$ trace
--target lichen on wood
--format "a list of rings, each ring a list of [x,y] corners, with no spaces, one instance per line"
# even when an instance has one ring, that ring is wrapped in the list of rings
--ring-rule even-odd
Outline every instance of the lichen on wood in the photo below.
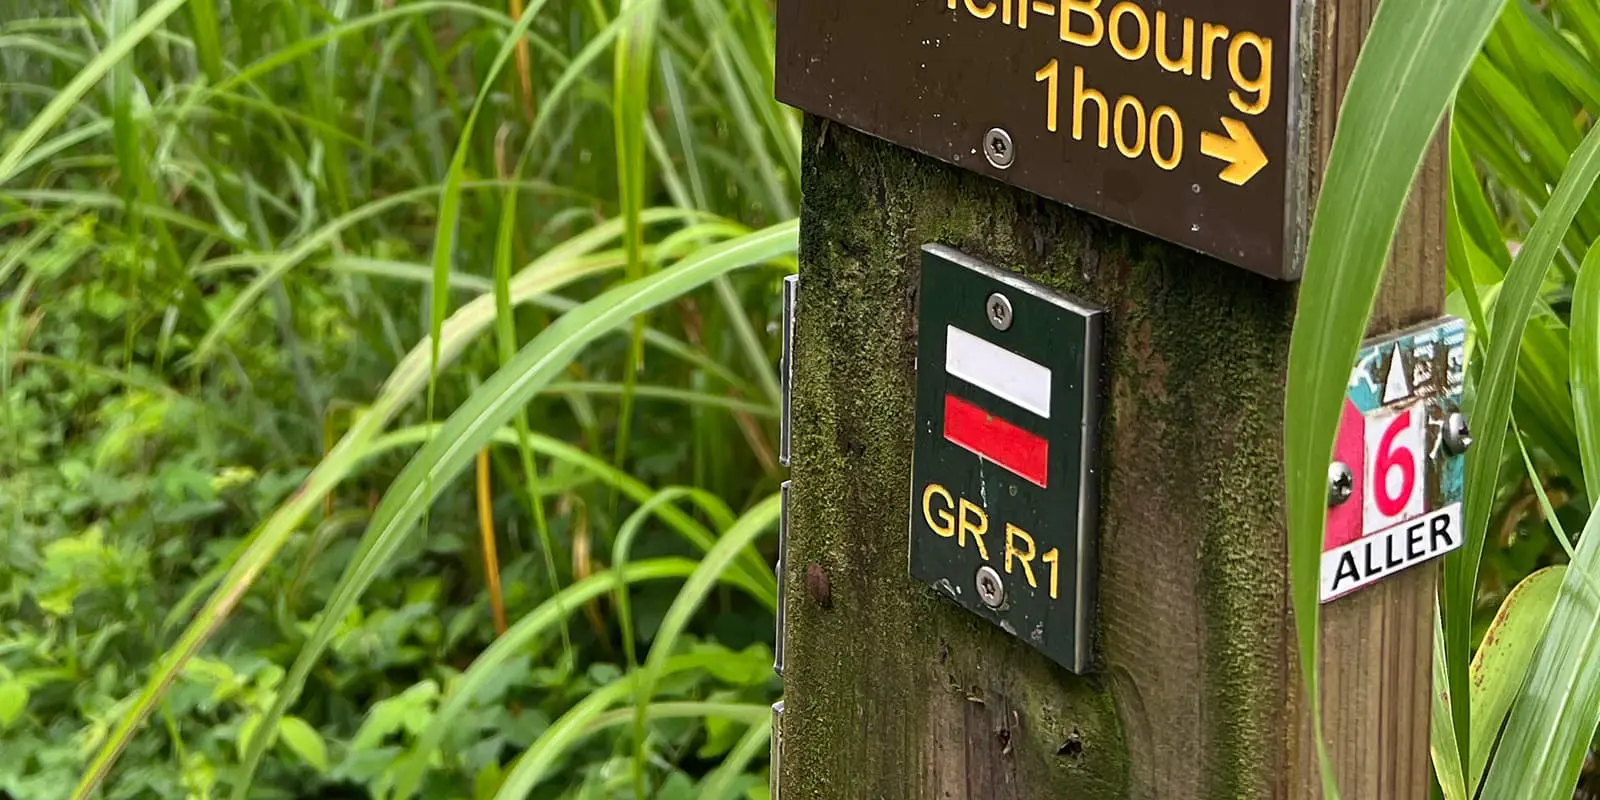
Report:
[[[783,798],[1124,798],[1250,797],[1278,794],[1289,750],[1290,687],[1279,465],[1282,386],[1293,301],[1292,286],[1273,282],[843,128],[809,119],[805,124],[800,294],[797,328],[792,521],[784,726]],[[1108,309],[1100,485],[1102,499],[1097,671],[1080,678],[911,580],[906,569],[920,246],[937,242]],[[803,574],[814,565],[828,577],[831,608],[806,600]]]

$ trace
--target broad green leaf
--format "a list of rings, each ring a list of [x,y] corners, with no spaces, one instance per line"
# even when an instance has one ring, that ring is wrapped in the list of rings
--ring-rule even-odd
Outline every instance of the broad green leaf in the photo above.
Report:
[[[702,800],[725,800],[733,795],[736,781],[742,776],[749,763],[766,750],[772,734],[772,721],[770,709],[762,709],[766,712],[761,722],[751,727],[717,768],[703,783],[696,797]]]
[[[26,710],[31,694],[21,681],[14,679],[7,679],[0,683],[0,732],[14,725]]]
[[[1584,761],[1600,720],[1600,682],[1593,678],[1600,670],[1600,559],[1600,513],[1592,513],[1578,542],[1575,557],[1565,574],[1544,636],[1537,646],[1483,784],[1483,798],[1556,798],[1572,796]]]
[[[1469,678],[1464,656],[1471,648],[1472,613],[1476,597],[1478,571],[1485,544],[1508,429],[1523,334],[1550,265],[1579,206],[1600,176],[1600,127],[1591,131],[1571,158],[1546,207],[1512,263],[1492,311],[1492,337],[1485,356],[1470,417],[1476,443],[1467,455],[1463,525],[1465,540],[1461,548],[1444,558],[1442,600],[1446,641],[1452,655],[1451,694],[1458,697],[1467,691]],[[1470,754],[1470,710],[1456,709],[1457,734]]]
[[[1285,403],[1285,458],[1292,596],[1302,674],[1315,722],[1320,728],[1318,570],[1326,513],[1326,477],[1350,368],[1355,359],[1407,197],[1433,134],[1501,7],[1501,0],[1386,0],[1379,8],[1352,75],[1339,116],[1308,243],[1298,316],[1292,333]],[[1325,798],[1338,796],[1321,737],[1317,738]]]
[[[262,721],[261,714],[251,712],[240,725],[236,745],[240,757],[244,756],[255,742],[257,736],[261,734],[260,726]]]
[[[1535,649],[1541,638],[1560,589],[1566,568],[1558,565],[1537,571],[1520,582],[1506,597],[1484,637],[1470,667],[1472,715],[1472,749],[1469,771],[1471,791],[1476,792],[1506,714],[1521,687]]]
[[[300,717],[290,715],[283,718],[280,725],[281,742],[306,763],[312,767],[319,773],[327,773],[329,764],[326,744],[321,735],[313,726]]]

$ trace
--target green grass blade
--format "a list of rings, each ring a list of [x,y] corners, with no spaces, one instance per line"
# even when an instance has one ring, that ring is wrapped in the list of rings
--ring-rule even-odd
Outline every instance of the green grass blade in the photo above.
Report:
[[[67,84],[9,145],[0,155],[0,186],[9,183],[16,175],[18,166],[32,148],[40,142],[46,133],[62,121],[96,84],[115,66],[130,54],[136,46],[164,23],[167,18],[181,8],[187,0],[158,0],[113,40]]]
[[[328,453],[294,493],[251,534],[249,542],[195,618],[157,663],[139,695],[96,753],[72,798],[85,800],[104,779],[112,764],[186,663],[213,634],[304,519],[365,455],[373,440],[424,387],[429,373],[430,346],[423,342],[391,372],[374,403]],[[574,237],[519,273],[512,293],[532,298],[586,274],[573,268],[586,252],[616,238],[620,226],[602,226]],[[493,297],[487,296],[462,308],[445,327],[440,358],[452,362],[493,320]],[[788,252],[796,245],[796,229],[792,224],[785,230]]]
[[[1448,691],[1448,652],[1443,643],[1443,630],[1436,600],[1433,618],[1433,661],[1432,674],[1433,688],[1430,705],[1430,753],[1435,775],[1445,800],[1473,800],[1467,789],[1460,748],[1455,736],[1451,696]]]
[[[214,87],[212,91],[223,91],[254,80],[279,68],[294,63],[301,58],[321,49],[330,43],[391,20],[404,20],[435,13],[446,12],[469,15],[485,22],[503,26],[512,23],[504,13],[463,0],[416,0],[372,13],[333,27],[320,34],[290,43],[284,47],[245,66]]]
[[[527,441],[534,452],[567,464],[595,477],[616,491],[645,507],[693,547],[707,553],[715,544],[715,537],[704,526],[673,505],[653,502],[662,495],[603,459],[561,441],[532,432]],[[739,567],[744,585],[755,586],[755,598],[769,609],[776,609],[776,584],[769,565],[753,548],[742,552]],[[373,442],[362,457],[369,458],[392,449],[426,444],[438,433],[438,426],[419,425],[398,430]],[[514,430],[502,429],[494,433],[492,442],[516,447],[521,440]],[[722,519],[720,509],[702,502],[713,522]]]
[[[1468,318],[1473,330],[1479,337],[1476,346],[1481,347],[1488,334],[1487,316],[1480,296],[1476,276],[1472,268],[1473,246],[1468,240],[1462,227],[1458,204],[1453,191],[1447,190],[1451,193],[1447,196],[1446,255],[1448,276],[1462,294],[1468,311]]]
[[[696,561],[679,558],[664,558],[638,562],[592,575],[566,588],[520,619],[490,645],[451,685],[447,694],[411,748],[411,754],[402,764],[395,778],[396,797],[410,798],[420,785],[423,774],[439,746],[484,687],[510,659],[531,652],[539,640],[564,623],[571,611],[597,598],[642,582],[690,577],[696,569]],[[726,579],[734,585],[741,586],[739,575],[729,574]]]
[[[1451,125],[1450,148],[1451,197],[1456,202],[1458,218],[1469,241],[1491,258],[1499,270],[1493,277],[1496,282],[1503,277],[1503,270],[1511,262],[1504,235],[1486,198],[1469,149],[1459,126]],[[1485,282],[1485,276],[1479,275],[1480,282]]]
[[[198,363],[203,363],[221,343],[226,334],[245,317],[254,303],[286,273],[334,242],[341,233],[355,225],[397,208],[433,197],[440,192],[440,186],[424,186],[396,193],[367,203],[328,222],[287,250],[277,255],[245,289],[241,291],[197,346],[192,358]],[[515,182],[496,180],[480,180],[457,186],[457,194],[461,188],[501,188],[511,185],[518,185],[529,190],[556,195],[573,195],[568,190],[536,182]],[[435,329],[432,341],[439,342],[439,332]]]
[[[758,391],[724,365],[680,339],[674,338],[655,328],[646,328],[645,343],[715,376],[740,394],[748,395]],[[425,265],[355,256],[343,256],[312,263],[313,267],[426,284],[432,281],[431,268]],[[528,304],[563,314],[577,305],[577,301],[546,293],[532,293],[523,288],[530,266],[520,273],[524,279],[512,285],[513,304]],[[551,269],[586,275],[622,267],[625,258],[618,250],[593,256],[587,256]],[[480,298],[465,305],[452,316],[443,339],[449,348],[453,332],[469,321],[491,318],[493,311],[480,304]],[[477,276],[451,272],[450,288],[487,295],[493,292],[493,282]],[[727,408],[743,410],[748,402],[752,414],[767,415],[755,401],[726,399]],[[639,396],[657,396],[663,399],[678,399],[666,388],[639,387]],[[237,260],[242,265],[254,265],[271,260],[258,256],[246,256]],[[602,384],[592,384],[594,394],[617,394]],[[207,264],[208,268],[235,262],[219,259]],[[428,348],[412,352],[412,357],[419,353],[424,360],[429,356]],[[724,404],[703,395],[696,402]],[[574,387],[568,394],[583,393]],[[547,391],[561,393],[556,386]],[[589,385],[580,382],[571,386]]]
[[[192,28],[194,32],[194,42],[197,59],[209,82],[216,83],[224,78],[224,58],[221,37],[222,28],[219,17],[216,0],[191,0],[188,5]]]
[[[455,256],[462,190],[466,177],[468,154],[472,151],[474,129],[490,95],[498,82],[500,72],[515,54],[518,44],[548,0],[532,0],[508,34],[481,81],[479,91],[459,136],[439,199],[439,215],[436,223],[431,263],[434,277],[429,319],[430,340],[433,344],[430,360],[430,377],[427,396],[427,416],[432,419],[441,332],[448,309],[448,282],[452,260]]]
[[[1584,486],[1591,505],[1600,504],[1600,246],[1591,247],[1584,259],[1573,290],[1570,336],[1570,361],[1572,396]]]
[[[757,725],[765,718],[770,721],[771,707],[766,705],[746,703],[726,703],[695,701],[661,701],[647,704],[645,717],[649,720],[683,718],[717,718]],[[620,709],[597,716],[589,725],[588,732],[593,733],[604,728],[629,722],[633,719],[634,713],[631,709]]]
[[[494,293],[498,363],[503,367],[511,361],[517,349],[516,322],[511,282],[517,214],[517,192],[508,191],[502,194],[502,208],[496,243],[494,269]],[[537,460],[528,442],[530,430],[527,408],[519,408],[514,420],[519,439],[517,449],[526,488],[527,501],[531,509],[552,595],[559,590],[559,578],[555,563],[555,544],[548,525],[542,495],[539,489]],[[563,620],[562,633],[564,658],[572,655],[570,632]],[[433,276],[433,290],[436,297],[445,295],[436,269]]]
[[[1320,728],[1317,580],[1326,514],[1326,478],[1350,367],[1354,363],[1401,214],[1427,148],[1476,51],[1501,8],[1501,0],[1387,0],[1378,11],[1355,68],[1341,110],[1308,245],[1301,296],[1318,300],[1302,304],[1293,330],[1285,402],[1285,443],[1291,586],[1302,676],[1314,719]],[[1338,796],[1321,736],[1317,740],[1325,797]]]
[[[596,723],[607,722],[618,724],[627,720],[629,716],[607,715],[608,709],[625,700],[633,691],[638,676],[630,675],[594,691],[560,717],[523,753],[516,759],[516,765],[504,779],[494,798],[498,800],[525,800],[539,782],[552,773],[558,761],[578,744],[604,726]],[[704,666],[704,657],[681,656],[669,660],[662,668],[662,674],[672,674]]]
[[[720,530],[733,525],[732,513],[720,499],[708,492],[687,487],[670,487],[661,491],[641,504],[623,523],[614,539],[612,563],[614,569],[620,569],[629,562],[633,542],[643,529],[643,523],[658,513],[657,509],[685,497],[692,499],[709,515]],[[631,599],[628,587],[619,586],[614,594],[620,636],[627,667],[630,671],[638,666]]]
[[[264,716],[256,743],[245,756],[242,775],[252,775],[279,720],[298,696],[310,672],[330,643],[341,620],[403,543],[432,502],[443,483],[459,475],[502,426],[542,388],[553,381],[589,343],[636,314],[684,295],[722,274],[792,251],[797,244],[797,225],[791,221],[708,249],[672,268],[606,292],[557,320],[519,352],[514,360],[474,391],[397,477],[378,504],[354,559],[336,586],[318,624],[289,673],[271,709]],[[250,783],[246,778],[237,784],[236,794],[242,798]]]
[[[776,418],[779,409],[770,403],[746,400],[687,389],[665,386],[638,384],[631,388],[636,398],[671,401],[687,405],[719,409],[769,418]],[[553,395],[578,394],[593,396],[619,396],[628,390],[624,384],[597,382],[562,382],[546,388],[545,393]]]
[[[102,191],[84,190],[25,189],[0,191],[0,200],[41,205],[62,205],[72,207],[76,210],[97,209],[119,209],[125,206],[126,200]],[[159,218],[174,225],[242,247],[248,247],[247,243],[208,223],[172,209],[158,206],[149,206],[139,203],[139,213],[151,218]]]
[[[661,0],[622,0],[621,8],[627,19],[617,39],[613,115],[620,206],[626,230],[624,241],[627,254],[626,280],[635,281],[645,275],[646,263],[642,256],[644,233],[638,217],[644,208],[646,176],[646,154],[645,117],[651,86],[651,70],[656,34],[655,19]],[[626,390],[622,396],[613,459],[619,466],[625,464],[633,415],[633,388],[643,357],[643,332],[648,320],[641,316],[635,322],[623,374]]]
[[[663,664],[673,653],[692,615],[698,610],[706,595],[721,578],[737,556],[776,523],[780,512],[781,495],[774,494],[757,504],[722,534],[715,547],[705,554],[695,574],[687,580],[661,621],[640,676],[636,700],[634,732],[634,772],[636,789],[643,787],[646,762],[644,753],[646,705],[653,696]]]

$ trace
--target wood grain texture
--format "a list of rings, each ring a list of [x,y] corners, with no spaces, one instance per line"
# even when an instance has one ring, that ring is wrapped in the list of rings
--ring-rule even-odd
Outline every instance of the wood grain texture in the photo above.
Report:
[[[1430,790],[1429,728],[1433,616],[1437,562],[1422,565],[1323,607],[1321,654],[1323,730],[1343,797],[1354,800],[1427,797]],[[1372,335],[1402,329],[1438,316],[1444,308],[1447,163],[1444,134],[1438,135],[1419,173],[1399,228],[1368,331]],[[1313,118],[1313,190],[1332,142],[1335,115],[1377,5],[1377,0],[1347,1],[1322,7]],[[1313,741],[1302,734],[1296,762],[1299,774],[1297,797],[1320,797]]]
[[[800,289],[797,325],[793,489],[789,551],[782,798],[1162,798],[1268,796],[1279,786],[1287,755],[1284,710],[1288,702],[1281,456],[1282,390],[1294,288],[1205,259],[851,131],[810,120],[807,124]],[[1100,669],[1080,679],[908,578],[907,551],[919,247],[939,242],[1112,310],[1103,365],[1109,378],[1101,460]],[[812,564],[827,576],[829,604],[806,594]]]
[[[1295,659],[1283,518],[1282,395],[1295,290],[843,128],[810,118],[805,123],[800,289],[795,342],[793,506],[785,582],[788,601],[780,800],[856,798],[1304,798],[1318,795],[1317,764]],[[1096,672],[1079,678],[908,578],[907,561],[919,247],[934,241],[1109,309],[1100,471],[1101,515]],[[1325,729],[1345,798],[1425,798],[1433,567],[1421,567],[1325,607],[1323,649]],[[1436,149],[1411,200],[1373,326],[1388,331],[1435,315],[1442,301],[1444,156]],[[1325,3],[1313,35],[1316,85],[1307,140],[1313,163],[1310,192],[1331,139],[1331,118],[1375,1]]]

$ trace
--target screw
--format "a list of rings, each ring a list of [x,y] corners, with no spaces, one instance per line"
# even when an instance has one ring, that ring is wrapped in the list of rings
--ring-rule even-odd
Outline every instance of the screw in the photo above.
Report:
[[[985,565],[978,570],[976,580],[976,586],[980,600],[990,608],[999,608],[1004,601],[1004,587],[999,574],[993,567]]]
[[[991,128],[984,136],[984,152],[987,159],[993,167],[1004,170],[1012,165],[1015,155],[1012,138],[1008,132],[1001,128]]]
[[[1353,494],[1354,484],[1354,479],[1349,467],[1340,462],[1333,462],[1328,468],[1328,503],[1329,507],[1339,505],[1350,499]]]
[[[1458,412],[1453,412],[1448,416],[1444,427],[1443,442],[1446,449],[1453,455],[1462,455],[1474,444],[1465,416]]]
[[[1008,298],[999,293],[993,293],[987,298],[986,305],[987,316],[992,326],[997,330],[1004,331],[1011,327],[1013,319],[1013,308]]]

